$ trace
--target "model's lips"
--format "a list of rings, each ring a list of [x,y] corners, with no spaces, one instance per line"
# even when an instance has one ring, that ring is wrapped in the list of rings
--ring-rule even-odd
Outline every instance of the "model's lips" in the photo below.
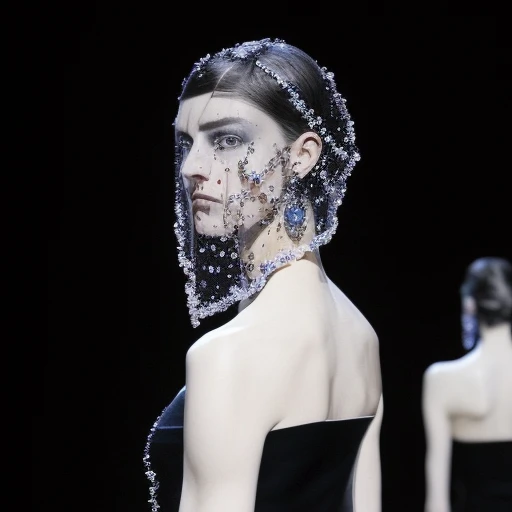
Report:
[[[222,204],[222,202],[220,199],[200,193],[196,192],[195,191],[192,195],[192,202],[198,201],[199,200],[204,201],[208,201]]]

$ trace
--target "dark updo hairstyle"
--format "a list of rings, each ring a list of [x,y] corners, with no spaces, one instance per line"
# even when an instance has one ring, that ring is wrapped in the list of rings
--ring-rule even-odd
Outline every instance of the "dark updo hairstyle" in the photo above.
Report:
[[[188,77],[183,81],[180,101],[208,93],[217,96],[227,95],[249,103],[268,115],[279,125],[288,145],[292,143],[305,132],[314,131],[322,138],[322,151],[316,167],[302,179],[294,183],[298,193],[308,199],[313,206],[317,235],[330,231],[321,243],[328,241],[335,228],[337,207],[341,204],[346,188],[346,181],[359,157],[352,121],[345,105],[345,100],[336,88],[333,73],[329,73],[304,51],[281,40],[263,39],[259,41],[249,41],[207,56],[196,63]]]
[[[482,257],[472,262],[467,268],[465,278],[460,290],[462,297],[472,297],[476,304],[476,313],[479,321],[489,326],[494,326],[506,322],[512,322],[512,264],[505,259],[497,257]]]
[[[180,101],[206,93],[214,93],[215,96],[230,95],[250,103],[273,118],[280,127],[287,141],[291,143],[303,133],[310,130],[309,126],[289,100],[287,95],[274,79],[260,69],[256,64],[256,58],[232,58],[232,53],[220,53],[212,57],[201,67],[196,67],[184,82]],[[266,46],[264,51],[258,53],[257,58],[260,62],[280,75],[280,77],[294,84],[303,100],[320,116],[329,119],[331,115],[330,108],[330,99],[319,66],[310,56],[300,49],[288,44],[275,44]],[[255,47],[260,42],[254,42]],[[244,47],[248,48],[247,42]]]

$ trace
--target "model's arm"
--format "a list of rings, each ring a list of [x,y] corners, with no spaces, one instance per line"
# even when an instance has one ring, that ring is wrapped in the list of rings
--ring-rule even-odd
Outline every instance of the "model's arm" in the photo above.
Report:
[[[381,488],[381,469],[380,446],[380,431],[382,422],[383,410],[383,399],[381,395],[375,416],[369,426],[361,445],[357,460],[354,481],[354,512],[380,512],[382,507]]]
[[[424,374],[422,396],[422,410],[426,441],[425,474],[425,512],[450,512],[450,482],[451,460],[451,429],[448,411],[449,387],[441,365],[437,363],[428,368]]]
[[[260,391],[265,388],[257,374],[258,369],[239,353],[222,343],[212,347],[207,345],[189,350],[186,361],[186,383],[187,395],[185,405],[184,430],[184,472],[182,494],[179,512],[253,512],[262,450],[266,435],[276,422],[272,420],[272,400]]]

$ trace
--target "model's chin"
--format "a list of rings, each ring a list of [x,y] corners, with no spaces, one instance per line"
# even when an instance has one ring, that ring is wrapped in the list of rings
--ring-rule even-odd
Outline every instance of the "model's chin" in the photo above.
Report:
[[[228,236],[233,233],[234,230],[229,228],[229,226],[224,226],[222,219],[219,221],[202,212],[197,212],[194,216],[194,225],[196,233],[200,235],[207,236],[217,237],[224,236]]]

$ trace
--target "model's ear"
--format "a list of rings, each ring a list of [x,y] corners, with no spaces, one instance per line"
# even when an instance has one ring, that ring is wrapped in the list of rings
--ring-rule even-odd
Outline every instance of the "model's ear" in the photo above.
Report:
[[[463,299],[462,304],[463,312],[470,315],[475,315],[476,313],[476,302],[474,298],[470,296],[465,296]]]
[[[302,179],[316,164],[320,156],[322,148],[322,141],[320,137],[317,133],[311,131],[303,133],[291,146],[290,157],[290,163],[294,172],[296,172]]]

